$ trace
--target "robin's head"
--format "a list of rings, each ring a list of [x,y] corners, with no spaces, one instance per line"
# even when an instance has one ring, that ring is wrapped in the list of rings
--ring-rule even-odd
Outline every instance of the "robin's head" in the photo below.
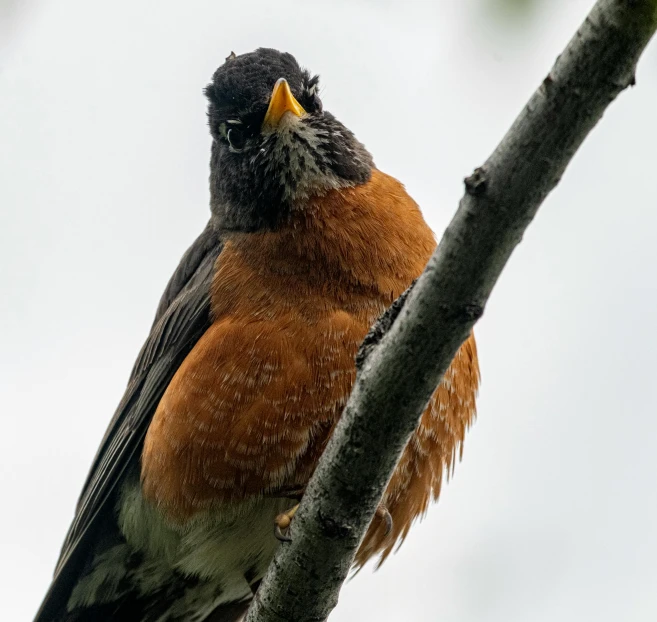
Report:
[[[318,93],[318,77],[301,68],[292,55],[261,47],[254,52],[238,56],[231,54],[215,73],[212,82],[204,89],[209,101],[208,118],[213,139],[210,177],[212,209],[225,229],[250,230],[276,226],[280,218],[296,207],[302,207],[306,199],[333,189],[361,184],[370,178],[373,163],[369,153],[347,128],[323,108]]]

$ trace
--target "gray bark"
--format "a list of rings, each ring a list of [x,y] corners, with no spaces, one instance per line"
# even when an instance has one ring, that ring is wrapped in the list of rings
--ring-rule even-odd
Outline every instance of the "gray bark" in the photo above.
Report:
[[[657,27],[657,0],[599,0],[490,158],[465,181],[466,192],[431,261],[406,300],[392,326],[365,359],[346,408],[304,496],[291,528],[291,543],[281,546],[247,614],[247,622],[324,621],[337,603],[339,591],[392,472],[429,399],[457,351],[480,316],[493,287],[512,252],[547,194],[556,186],[572,156],[614,98],[628,86],[633,85],[637,60]]]

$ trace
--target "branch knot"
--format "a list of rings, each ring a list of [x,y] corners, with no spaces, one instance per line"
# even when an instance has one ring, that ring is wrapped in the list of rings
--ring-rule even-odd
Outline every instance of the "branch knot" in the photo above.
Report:
[[[474,170],[472,174],[464,179],[464,181],[466,192],[472,196],[479,196],[485,193],[488,183],[488,178],[486,172],[483,167],[479,167]]]

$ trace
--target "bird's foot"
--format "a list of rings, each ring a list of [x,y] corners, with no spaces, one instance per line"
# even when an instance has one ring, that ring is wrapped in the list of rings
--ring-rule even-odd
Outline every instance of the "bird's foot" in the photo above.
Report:
[[[291,522],[300,504],[296,504],[295,506],[280,514],[275,519],[275,527],[274,534],[277,539],[282,542],[291,542],[291,538],[287,534]]]
[[[385,536],[387,536],[391,533],[393,526],[393,520],[391,515],[389,511],[385,505],[382,503],[376,508],[375,516],[379,518],[384,520],[386,527]]]
[[[275,528],[274,532],[277,539],[282,542],[290,542],[291,538],[287,534],[291,522],[299,507],[298,503],[288,510],[278,515],[275,519]],[[393,526],[393,520],[389,510],[382,502],[376,509],[375,516],[380,519],[384,520],[386,528],[385,537],[391,533]]]

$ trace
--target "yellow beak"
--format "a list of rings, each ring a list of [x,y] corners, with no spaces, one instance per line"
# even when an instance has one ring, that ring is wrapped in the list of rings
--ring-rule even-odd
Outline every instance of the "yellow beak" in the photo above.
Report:
[[[305,114],[306,112],[293,95],[291,91],[288,83],[283,77],[277,80],[273,90],[267,111],[263,123],[263,127],[275,128],[279,125],[280,121],[286,112],[290,112],[299,117]]]

